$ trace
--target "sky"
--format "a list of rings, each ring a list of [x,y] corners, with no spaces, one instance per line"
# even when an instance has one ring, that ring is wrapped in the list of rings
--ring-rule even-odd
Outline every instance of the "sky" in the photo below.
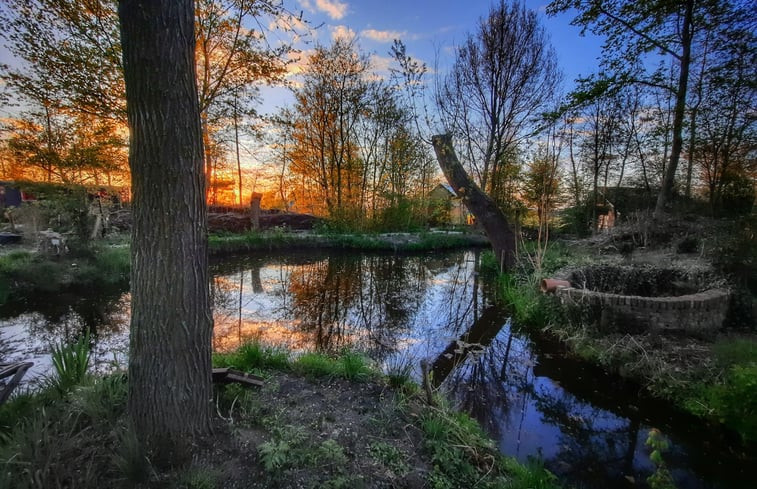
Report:
[[[297,45],[305,54],[317,43],[328,46],[337,36],[355,36],[362,51],[371,55],[376,68],[385,73],[390,62],[389,50],[395,37],[405,42],[409,55],[424,62],[432,69],[436,66],[441,72],[449,67],[454,59],[454,47],[462,42],[468,34],[474,33],[479,19],[487,15],[493,2],[486,0],[283,0],[286,8],[296,15],[302,14],[302,18],[318,28],[309,30],[309,43]],[[571,89],[574,78],[595,72],[600,51],[601,40],[591,35],[581,36],[579,28],[569,24],[574,15],[570,13],[552,17],[544,13],[548,0],[526,0],[526,6],[537,12],[550,37],[557,54],[559,65],[564,74],[565,89]],[[291,102],[291,96],[286,89],[265,89],[261,113],[272,113]],[[0,63],[14,63],[7,50],[0,46]],[[274,44],[286,36],[275,33],[269,34],[269,42]],[[0,115],[9,115],[7,108],[0,108]]]
[[[296,47],[302,50],[301,62],[305,61],[307,53],[318,43],[327,47],[338,36],[355,36],[362,52],[369,55],[378,73],[388,74],[388,67],[391,61],[389,51],[394,39],[399,38],[405,43],[408,55],[425,63],[430,70],[437,69],[442,72],[449,68],[454,60],[454,48],[463,42],[468,35],[475,33],[479,19],[488,15],[493,3],[500,0],[283,0],[285,7],[296,16],[301,15],[314,29],[299,29],[307,33],[308,43],[301,42]],[[547,17],[545,10],[549,0],[525,0],[527,8],[536,11],[549,36],[558,58],[558,64],[564,75],[564,90],[570,90],[576,77],[595,72],[602,41],[588,33],[584,36],[580,36],[580,28],[569,25],[574,14],[570,13]],[[262,92],[261,106],[257,109],[260,114],[274,114],[282,107],[291,105],[293,98],[290,91],[284,88],[265,88]],[[284,33],[273,31],[268,33],[268,40],[271,44],[290,39]],[[0,63],[14,63],[7,50],[0,46]],[[10,107],[0,107],[0,117],[12,116],[16,110]],[[251,161],[250,165],[257,166],[261,161]],[[243,163],[247,166],[248,156],[243,156]]]
[[[452,64],[455,46],[463,42],[467,35],[475,32],[479,19],[487,15],[493,2],[487,0],[284,0],[286,6],[294,13],[301,14],[312,26],[320,26],[312,32],[310,45],[300,45],[304,53],[313,46],[313,41],[328,46],[337,36],[355,36],[362,51],[370,54],[375,66],[380,69],[386,67],[390,60],[388,55],[393,39],[398,38],[405,43],[409,55],[426,63],[429,68],[443,71]],[[565,89],[572,88],[574,78],[596,71],[597,59],[600,54],[601,40],[587,32],[586,36],[580,36],[580,28],[569,25],[573,16],[570,12],[553,17],[546,14],[547,0],[526,0],[526,7],[537,12],[550,37],[558,58],[558,63],[564,74]],[[261,112],[269,113],[290,101],[283,90],[266,90]]]

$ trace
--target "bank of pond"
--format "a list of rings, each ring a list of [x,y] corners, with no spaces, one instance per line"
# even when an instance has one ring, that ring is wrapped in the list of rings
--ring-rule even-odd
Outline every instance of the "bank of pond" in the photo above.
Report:
[[[486,253],[479,249],[417,252],[337,252],[315,249],[216,256],[212,261],[210,286],[214,319],[213,350],[228,353],[251,342],[284,349],[295,357],[312,351],[334,356],[347,351],[360,354],[385,375],[421,381],[421,359],[429,365],[431,387],[457,408],[475,418],[503,454],[524,463],[536,458],[567,487],[648,487],[648,479],[665,469],[675,487],[698,488],[752,487],[757,478],[757,454],[734,433],[649,396],[638,384],[628,381],[574,355],[553,337],[520,327],[513,319],[513,309],[501,305],[501,279],[481,265]],[[40,379],[51,372],[49,346],[79,337],[87,329],[93,336],[92,356],[94,367],[103,373],[125,363],[128,349],[129,295],[123,283],[84,292],[75,288],[65,294],[11,296],[0,309],[0,349],[4,363],[20,359],[36,362],[27,377]]]

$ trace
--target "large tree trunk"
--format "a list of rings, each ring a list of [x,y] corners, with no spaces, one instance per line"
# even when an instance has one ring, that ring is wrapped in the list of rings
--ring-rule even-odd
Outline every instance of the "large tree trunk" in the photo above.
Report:
[[[469,177],[460,163],[455,153],[450,134],[432,136],[432,143],[440,166],[449,183],[461,197],[464,204],[483,227],[492,245],[496,257],[502,271],[509,269],[515,262],[515,251],[516,247],[515,236],[505,216],[493,200],[478,187]]]
[[[212,326],[208,289],[205,187],[201,128],[195,81],[194,46],[194,6],[192,0],[121,0],[119,6],[130,137],[129,163],[132,177],[133,209],[131,293],[132,311],[130,332],[128,413],[139,440],[148,447],[157,463],[177,463],[187,456],[192,438],[211,431],[211,340]]]

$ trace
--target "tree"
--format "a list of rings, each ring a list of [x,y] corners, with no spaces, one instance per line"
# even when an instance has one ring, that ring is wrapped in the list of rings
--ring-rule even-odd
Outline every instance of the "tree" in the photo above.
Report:
[[[549,243],[549,225],[550,215],[555,208],[560,198],[560,177],[559,164],[563,141],[563,128],[560,122],[556,121],[551,124],[546,133],[545,141],[538,145],[529,164],[525,175],[522,192],[523,197],[530,206],[536,207],[538,223],[536,246],[534,253],[530,257],[537,271],[541,271],[543,262]]]
[[[547,110],[558,88],[561,75],[558,70],[555,52],[551,47],[544,27],[540,25],[536,13],[527,9],[524,4],[500,1],[479,24],[477,32],[467,38],[457,52],[457,58],[449,75],[438,91],[436,97],[444,125],[462,144],[462,154],[472,167],[472,172],[483,190],[501,204],[499,196],[502,184],[501,172],[505,170],[508,162],[514,153],[514,146],[534,132],[538,118]]]
[[[295,111],[297,118],[294,122],[293,136],[295,141],[292,170],[317,182],[321,192],[321,198],[332,216],[357,210],[359,202],[359,191],[362,174],[362,163],[357,154],[357,129],[363,113],[368,107],[369,84],[365,78],[369,68],[368,60],[357,52],[353,41],[338,40],[329,48],[319,46],[309,60],[305,73],[303,87],[295,92]]]
[[[682,1],[654,0],[641,1],[631,0],[553,0],[547,8],[548,13],[553,14],[575,9],[579,12],[571,23],[582,26],[582,31],[591,29],[593,33],[606,37],[601,64],[603,70],[597,82],[607,85],[622,85],[637,83],[665,90],[674,96],[674,105],[672,127],[672,142],[669,157],[656,203],[654,215],[658,218],[667,207],[673,195],[676,174],[683,146],[684,120],[689,82],[689,74],[696,34],[716,25],[718,16],[724,9],[719,8],[721,3],[708,0],[686,0]],[[672,60],[677,70],[677,76],[669,83],[660,68],[648,72],[641,59],[654,56],[661,56]]]
[[[704,96],[698,111],[698,137],[695,144],[696,160],[701,171],[710,204],[714,213],[723,203],[724,194],[729,184],[736,184],[739,180],[749,182],[751,173],[757,171],[754,153],[757,143],[756,118],[755,113],[757,97],[757,52],[754,48],[754,36],[739,42],[733,41],[729,47],[735,52],[725,60],[720,66],[710,70],[704,84],[703,91]]]
[[[56,112],[63,110],[70,114],[81,113],[122,122],[126,121],[122,59],[117,14],[113,0],[7,0],[5,9],[0,9],[0,36],[11,53],[20,61],[19,65],[0,65],[0,76],[10,90],[43,110]],[[197,87],[202,115],[206,171],[209,183],[212,179],[214,166],[226,148],[212,137],[220,121],[254,115],[253,105],[259,95],[256,84],[277,82],[284,74],[282,55],[291,49],[286,43],[272,49],[266,42],[262,27],[254,29],[265,18],[275,19],[277,28],[292,30],[293,23],[282,3],[277,0],[198,0],[195,11],[197,48],[194,54],[199,78]]]
[[[212,322],[209,303],[207,261],[207,214],[205,202],[202,141],[195,75],[193,0],[120,0],[119,10],[130,137],[129,163],[132,171],[133,207],[133,226],[131,244],[132,275],[131,280],[132,312],[130,334],[128,412],[137,437],[164,461],[175,462],[186,456],[192,438],[211,432],[211,342]]]
[[[83,114],[71,117],[48,108],[40,112],[27,112],[20,118],[8,119],[2,128],[9,134],[6,143],[6,155],[14,164],[13,174],[5,177],[49,182],[104,185],[124,184],[128,177],[124,136],[120,135],[117,124],[112,121]]]

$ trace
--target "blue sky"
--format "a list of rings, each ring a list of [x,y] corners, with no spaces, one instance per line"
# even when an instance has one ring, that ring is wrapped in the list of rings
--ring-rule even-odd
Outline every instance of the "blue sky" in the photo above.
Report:
[[[479,19],[487,15],[492,4],[490,0],[306,0],[285,0],[285,4],[297,15],[302,10],[303,16],[312,26],[321,26],[312,33],[312,39],[323,45],[329,45],[336,36],[356,36],[363,51],[371,54],[375,65],[379,69],[389,62],[388,52],[393,39],[399,37],[407,46],[408,54],[424,62],[432,69],[437,59],[440,72],[452,63],[454,46],[462,42],[468,34],[475,31]],[[544,0],[526,0],[526,6],[537,12],[550,37],[565,77],[565,86],[568,90],[577,76],[590,74],[596,70],[601,41],[590,34],[582,38],[579,27],[570,26],[571,13],[553,17],[546,16],[545,9],[548,2]],[[286,103],[287,98],[281,90],[270,91],[266,90],[263,112],[269,112]],[[301,47],[306,51],[313,45]]]
[[[379,71],[389,63],[388,53],[393,39],[399,37],[406,45],[410,55],[424,62],[432,69],[436,59],[441,72],[453,62],[454,46],[465,39],[466,35],[475,31],[479,19],[488,14],[493,1],[487,0],[284,0],[285,6],[295,14],[301,13],[311,26],[321,26],[310,34],[311,40],[327,46],[339,35],[355,35],[363,51],[370,54]],[[571,88],[573,80],[580,75],[586,75],[595,71],[600,50],[600,40],[590,34],[581,37],[579,28],[570,25],[571,13],[549,18],[544,11],[548,0],[526,0],[526,6],[538,13],[557,53],[567,89]],[[291,98],[285,89],[268,90],[264,90],[264,100],[261,112],[269,113],[290,102]],[[0,47],[0,62],[13,62],[4,48]],[[300,45],[304,53],[313,46]],[[0,108],[0,115],[4,115],[8,108]],[[277,34],[273,34],[271,41],[275,44]]]

